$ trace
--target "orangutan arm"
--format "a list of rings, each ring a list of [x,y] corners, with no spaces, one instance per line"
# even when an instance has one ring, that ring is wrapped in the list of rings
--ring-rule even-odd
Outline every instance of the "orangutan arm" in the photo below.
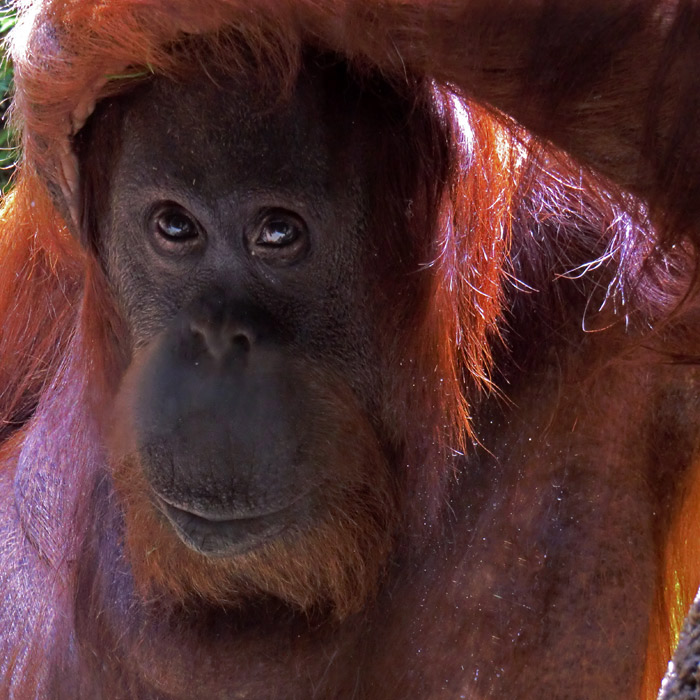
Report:
[[[587,165],[650,203],[657,225],[675,239],[697,227],[700,216],[700,131],[696,128],[700,106],[700,4],[691,1],[663,2],[592,0],[489,0],[426,2],[350,0],[343,4],[315,5],[311,30],[326,44],[397,74],[410,70],[427,74],[510,116],[537,135],[556,144]],[[303,22],[310,23],[306,8]]]

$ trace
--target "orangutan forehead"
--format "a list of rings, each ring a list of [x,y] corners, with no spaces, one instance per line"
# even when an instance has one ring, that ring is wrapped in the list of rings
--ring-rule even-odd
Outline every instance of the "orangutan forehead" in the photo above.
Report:
[[[169,186],[192,187],[214,194],[221,194],[244,187],[322,194],[345,182],[358,167],[365,149],[348,146],[357,140],[351,125],[354,120],[329,105],[328,95],[334,88],[302,78],[290,95],[260,97],[251,86],[223,76],[207,79],[200,75],[196,80],[176,80],[159,77],[142,86],[125,100],[121,132],[121,161],[128,163],[131,181],[144,179]]]

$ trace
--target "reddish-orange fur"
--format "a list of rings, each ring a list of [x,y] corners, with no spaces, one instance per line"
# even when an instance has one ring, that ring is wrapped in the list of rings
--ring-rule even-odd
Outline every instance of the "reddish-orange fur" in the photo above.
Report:
[[[513,215],[528,184],[548,170],[565,180],[575,169],[549,141],[600,173],[583,181],[606,214],[625,189],[645,201],[658,235],[658,250],[680,249],[679,274],[652,271],[651,278],[669,297],[647,296],[638,304],[645,319],[661,329],[647,341],[674,359],[693,359],[698,349],[689,294],[698,228],[700,159],[693,98],[697,93],[698,11],[694,3],[562,3],[548,14],[537,3],[481,2],[259,2],[251,13],[250,2],[231,0],[112,0],[102,3],[57,0],[32,4],[40,20],[59,28],[57,38],[35,33],[31,47],[41,59],[28,59],[16,38],[17,93],[13,115],[23,137],[23,156],[12,194],[5,201],[0,232],[0,432],[11,437],[2,445],[3,488],[7,490],[31,423],[15,431],[35,409],[40,419],[61,406],[66,410],[61,460],[65,487],[63,541],[52,531],[32,542],[57,573],[51,584],[69,620],[73,613],[67,598],[77,584],[69,563],[79,556],[89,521],[89,494],[81,491],[102,455],[91,414],[106,408],[121,371],[121,356],[98,269],[68,232],[69,210],[54,184],[61,179],[58,157],[68,142],[75,105],[121,92],[143,72],[178,73],[191,58],[168,49],[187,33],[206,33],[233,26],[237,41],[222,33],[217,51],[223,66],[249,66],[252,49],[262,81],[290,86],[296,76],[303,46],[310,41],[346,56],[362,71],[379,69],[396,82],[422,75],[438,81],[437,100],[445,100],[446,132],[454,137],[447,158],[449,173],[439,173],[439,157],[429,144],[415,144],[415,153],[430,175],[445,175],[444,188],[428,178],[420,207],[436,230],[418,232],[424,273],[402,309],[391,308],[391,317],[409,318],[388,353],[396,365],[389,421],[416,452],[406,455],[413,507],[405,505],[381,470],[375,498],[398,502],[400,516],[433,522],[441,509],[444,485],[450,476],[446,452],[471,448],[470,402],[490,380],[491,351],[498,334]],[[700,581],[700,553],[695,545],[700,492],[696,461],[674,497],[669,524],[659,525],[661,570],[651,622],[643,694],[653,698],[672,650],[674,632],[668,612],[687,609]],[[289,581],[275,581],[264,560],[249,563],[251,575],[305,609],[310,604],[294,576],[303,578],[309,559],[336,551],[340,557],[364,538],[376,542],[377,556],[355,582],[338,580],[331,561],[322,587],[338,589],[339,617],[357,611],[373,593],[392,537],[380,539],[400,517],[390,506],[372,527],[360,522],[356,539],[289,554]],[[162,585],[179,596],[181,584],[223,602],[233,593],[227,565],[206,565],[193,554],[171,573],[170,533],[163,533],[157,561],[132,560],[137,579]],[[9,661],[0,688],[11,687],[23,699],[45,680],[40,636],[25,660],[20,649],[0,647]],[[152,513],[139,499],[138,469],[132,469],[119,486],[126,503],[130,549],[147,557],[149,544],[138,539]],[[470,168],[460,168],[457,124],[449,106],[453,91],[487,105],[467,107],[472,136]],[[591,31],[580,55],[565,51],[582,23]],[[410,462],[427,453],[410,438],[427,428],[433,441],[425,464]],[[65,386],[73,384],[81,399],[68,411]],[[350,411],[347,434],[364,431]],[[162,688],[173,689],[179,679],[162,675]],[[412,390],[411,376],[424,378],[424,388]],[[535,135],[527,136],[505,114],[518,120]],[[56,649],[70,633],[58,626]],[[652,252],[645,264],[651,267],[662,253]],[[368,471],[357,478],[365,489]],[[415,98],[425,99],[425,82]],[[41,617],[28,623],[40,629]]]

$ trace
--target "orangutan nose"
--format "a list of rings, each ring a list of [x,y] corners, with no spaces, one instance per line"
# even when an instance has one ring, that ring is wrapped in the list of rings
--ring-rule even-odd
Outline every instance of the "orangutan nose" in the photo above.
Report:
[[[219,362],[233,356],[249,354],[254,342],[253,331],[242,324],[199,318],[191,320],[190,329],[195,341],[199,345],[214,359]]]

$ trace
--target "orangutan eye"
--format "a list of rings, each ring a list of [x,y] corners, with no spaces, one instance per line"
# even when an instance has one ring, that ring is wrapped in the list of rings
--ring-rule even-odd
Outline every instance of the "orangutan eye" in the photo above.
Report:
[[[309,236],[308,229],[304,221],[295,214],[282,210],[274,210],[266,214],[256,226],[254,226],[248,237],[248,245],[250,254],[271,263],[286,263],[298,261],[307,251],[309,246]]]
[[[256,245],[269,246],[283,246],[290,245],[297,241],[303,235],[300,228],[289,221],[279,220],[273,220],[265,223],[262,227],[256,241]]]
[[[198,237],[199,233],[199,229],[195,221],[181,210],[177,209],[166,209],[157,214],[155,218],[155,226],[157,234],[167,241],[173,243],[188,242]]]
[[[148,217],[147,224],[150,234],[150,239],[152,244],[158,252],[178,255],[189,254],[201,249],[206,239],[204,231],[196,219],[182,207],[175,203],[166,202],[154,208]]]

